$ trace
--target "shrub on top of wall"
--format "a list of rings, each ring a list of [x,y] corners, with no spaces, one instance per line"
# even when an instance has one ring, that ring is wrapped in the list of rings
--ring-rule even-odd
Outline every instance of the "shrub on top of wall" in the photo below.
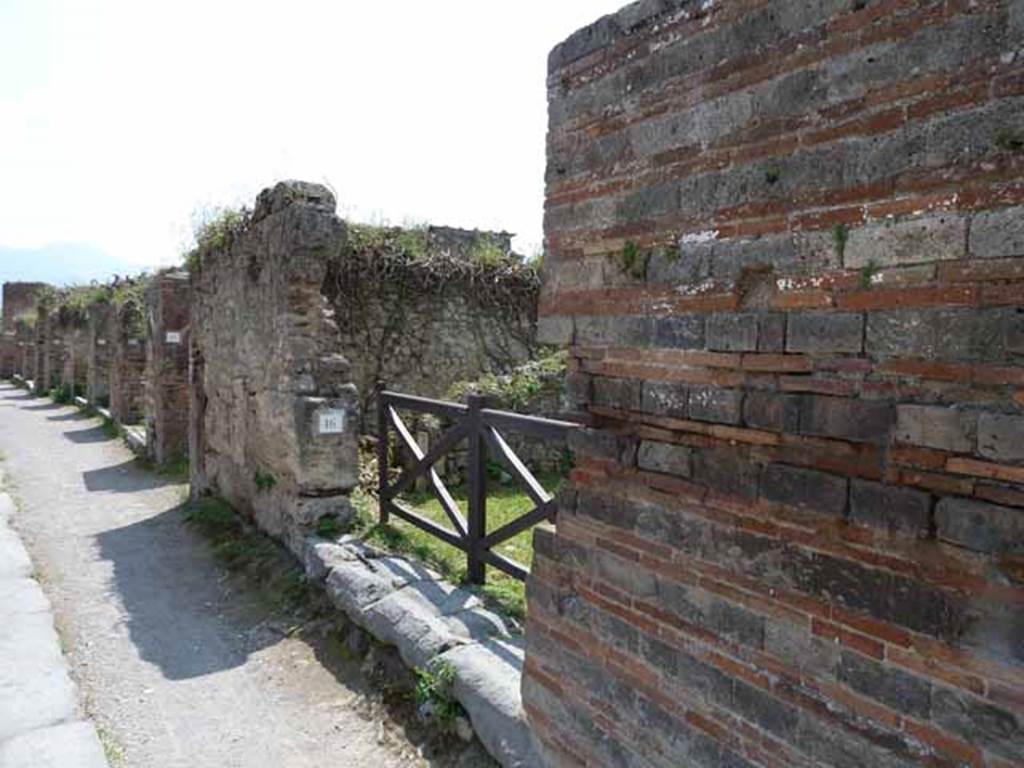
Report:
[[[487,396],[493,405],[517,411],[532,412],[534,403],[539,400],[548,403],[554,398],[562,400],[568,355],[564,350],[552,351],[548,349],[544,355],[528,361],[506,374],[486,374],[473,381],[459,381],[450,388],[447,395],[448,399],[462,401],[470,392]]]
[[[213,251],[227,248],[238,235],[248,227],[252,218],[252,210],[246,207],[235,208],[222,207],[203,210],[193,216],[193,237],[196,244],[182,256],[184,265],[189,272],[197,272],[201,267],[204,256]]]

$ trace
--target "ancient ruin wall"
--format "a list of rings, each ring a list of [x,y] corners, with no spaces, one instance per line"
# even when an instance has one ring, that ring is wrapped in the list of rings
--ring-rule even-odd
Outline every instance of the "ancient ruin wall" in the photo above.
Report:
[[[111,303],[105,300],[93,303],[87,310],[87,381],[86,398],[91,404],[101,407],[110,407],[110,386],[112,346],[115,311]]]
[[[339,351],[352,363],[352,376],[361,394],[365,431],[376,429],[371,402],[376,382],[382,379],[391,390],[443,399],[454,382],[474,379],[485,373],[505,373],[530,358],[536,349],[536,313],[540,284],[535,271],[511,257],[510,235],[437,227],[409,230],[354,226],[347,246],[330,267],[323,290],[331,302],[340,331]]]
[[[252,510],[261,527],[295,545],[298,537],[324,515],[349,515],[348,494],[356,484],[358,472],[356,429],[358,414],[356,388],[349,383],[348,365],[337,353],[337,331],[321,291],[329,260],[339,255],[345,241],[345,226],[335,215],[335,200],[328,190],[318,185],[287,181],[261,193],[251,218],[235,231],[200,253],[193,277],[191,373],[192,391],[191,463],[193,493],[216,492],[240,509]]]
[[[74,396],[84,396],[87,390],[89,341],[87,324],[85,316],[70,312],[63,308],[56,313],[55,332],[61,340],[61,368],[59,384]]]
[[[145,409],[146,334],[144,311],[138,300],[133,299],[114,308],[111,343],[109,389],[111,417],[117,422],[126,425],[134,425],[143,422]]]
[[[3,284],[3,303],[2,326],[0,333],[13,333],[17,331],[17,319],[35,315],[36,305],[39,294],[49,286],[43,283],[15,282],[8,282]]]
[[[36,369],[35,390],[37,394],[48,394],[51,389],[60,385],[63,372],[64,356],[64,338],[58,331],[58,319],[51,303],[42,303],[37,306],[36,337]]]
[[[21,283],[9,282],[3,284],[3,313],[0,325],[0,378],[8,378],[16,373],[21,373],[24,358],[23,339],[19,339],[19,323],[24,323],[26,317],[35,317],[35,306],[37,295],[46,285],[39,283]]]
[[[17,355],[14,373],[19,375],[26,380],[32,380],[35,376],[36,338],[34,323],[35,319],[23,318],[17,322],[15,335],[17,346]]]
[[[145,379],[147,446],[150,457],[158,464],[164,464],[188,453],[189,408],[188,347],[191,301],[191,290],[188,272],[174,271],[155,276],[146,292],[147,340],[147,365]]]
[[[554,532],[539,531],[529,592],[528,653],[523,693],[535,729],[555,765],[709,766],[1018,765],[1024,760],[1024,138],[1024,5],[1018,2],[664,1],[636,3],[574,35],[551,53],[546,225],[547,271],[540,310],[542,337],[570,346],[575,368],[568,385],[596,427],[576,445],[579,459]]]

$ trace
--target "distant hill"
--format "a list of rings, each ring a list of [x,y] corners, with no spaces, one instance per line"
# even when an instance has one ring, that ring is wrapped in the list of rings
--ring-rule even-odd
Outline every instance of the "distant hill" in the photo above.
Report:
[[[110,256],[92,246],[74,243],[55,243],[36,249],[19,249],[0,246],[0,283],[12,281],[39,281],[59,285],[87,282],[94,280],[104,281],[116,274],[133,274],[143,271],[144,267],[128,263]]]
[[[122,275],[135,274],[144,271],[144,267],[128,263],[108,255],[93,246],[75,243],[56,243],[36,249],[21,249],[0,247],[0,284],[13,281],[44,282],[59,286],[109,280],[116,274]]]

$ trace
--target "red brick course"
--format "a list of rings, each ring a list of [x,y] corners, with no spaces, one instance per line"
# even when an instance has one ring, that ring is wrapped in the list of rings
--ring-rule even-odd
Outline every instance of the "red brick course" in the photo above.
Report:
[[[553,765],[1010,765],[1024,759],[1024,462],[1014,440],[1024,429],[1024,159],[1014,130],[1024,110],[1020,49],[1024,23],[1014,4],[893,0],[864,4],[737,1],[713,4],[672,2],[631,7],[571,37],[550,56],[545,287],[539,312],[546,339],[570,347],[574,405],[586,410],[591,428],[614,435],[617,451],[591,454],[583,441],[555,530],[537,532],[523,701]]]

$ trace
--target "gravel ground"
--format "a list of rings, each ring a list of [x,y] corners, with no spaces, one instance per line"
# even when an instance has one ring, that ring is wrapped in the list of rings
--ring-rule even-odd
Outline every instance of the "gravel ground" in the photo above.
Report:
[[[476,745],[426,749],[419,745],[430,733],[382,702],[358,662],[327,658],[325,647],[338,645],[327,637],[322,644],[305,633],[289,634],[288,618],[273,614],[259,595],[221,568],[204,540],[184,520],[184,487],[141,467],[121,443],[107,435],[97,420],[5,384],[0,385],[0,453],[19,508],[14,518],[53,606],[60,638],[89,715],[95,720],[112,765],[143,768],[362,766],[476,766],[488,763]]]

